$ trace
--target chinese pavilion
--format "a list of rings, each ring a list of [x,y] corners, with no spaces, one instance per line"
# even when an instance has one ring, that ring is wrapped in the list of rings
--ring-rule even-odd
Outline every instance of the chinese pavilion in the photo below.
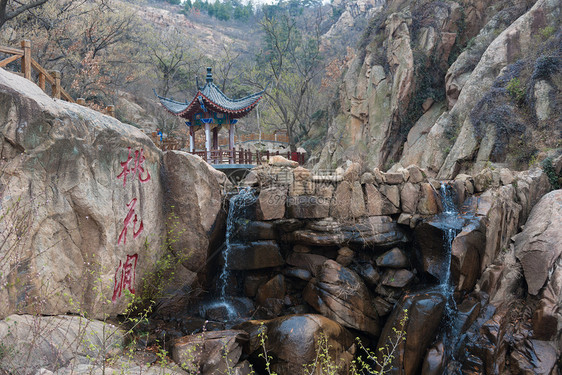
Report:
[[[227,128],[229,132],[229,150],[233,150],[234,144],[235,125],[239,118],[246,116],[253,108],[255,108],[261,99],[264,91],[259,92],[239,99],[230,99],[213,83],[212,68],[207,67],[206,85],[200,88],[197,82],[197,92],[191,102],[180,102],[157,95],[162,105],[171,113],[185,119],[189,130],[189,136],[190,142],[189,151],[194,153],[195,145],[195,132],[203,128],[205,129],[205,147],[207,152],[219,149],[218,138],[218,132],[223,127]]]

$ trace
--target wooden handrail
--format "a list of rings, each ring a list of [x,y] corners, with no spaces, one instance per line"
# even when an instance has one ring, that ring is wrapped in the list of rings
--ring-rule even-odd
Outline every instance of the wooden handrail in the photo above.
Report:
[[[61,87],[60,82],[60,72],[55,71],[49,72],[45,69],[35,60],[31,56],[31,41],[27,40],[23,40],[21,43],[22,49],[14,48],[12,47],[0,46],[0,53],[9,54],[14,55],[0,61],[0,68],[4,67],[13,62],[19,59],[22,59],[21,70],[22,75],[28,80],[32,80],[32,70],[35,70],[38,76],[38,86],[44,91],[46,91],[45,83],[48,82],[52,88],[52,96],[56,98],[61,98],[72,103],[77,103],[68,92]],[[111,105],[106,108],[104,112],[115,118],[115,107]],[[78,103],[85,106],[85,101],[83,100]]]
[[[12,48],[13,47],[0,46],[0,53],[4,53],[8,54],[19,55],[23,56],[24,52],[22,49]]]
[[[14,55],[1,61],[0,62],[0,67],[4,67],[8,65],[8,64],[21,58],[23,56],[21,55]]]

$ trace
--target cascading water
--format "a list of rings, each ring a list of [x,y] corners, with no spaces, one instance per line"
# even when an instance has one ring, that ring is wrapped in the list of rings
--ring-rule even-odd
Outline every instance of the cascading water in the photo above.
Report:
[[[236,245],[241,245],[238,234],[239,222],[244,218],[247,208],[256,202],[257,198],[253,190],[249,188],[245,188],[240,190],[237,194],[231,197],[229,201],[229,209],[227,218],[226,237],[225,245],[223,251],[223,258],[224,262],[218,281],[218,298],[208,303],[201,305],[200,312],[200,316],[205,316],[208,311],[223,311],[226,315],[227,321],[233,321],[238,318],[237,309],[233,303],[234,297],[228,295],[228,289],[231,272],[229,268],[230,258],[236,254],[233,254]]]
[[[443,266],[445,269],[444,275],[440,283],[441,288],[449,300],[452,293],[452,286],[450,281],[451,269],[451,254],[453,241],[459,231],[459,214],[454,201],[453,192],[449,186],[443,182],[441,182],[440,192],[443,209],[440,218],[443,224],[442,228],[444,236],[444,246],[446,253],[446,258]]]
[[[445,298],[446,302],[444,314],[444,322],[445,326],[442,335],[443,342],[447,351],[452,355],[452,346],[455,335],[455,330],[454,323],[457,309],[455,301],[453,297],[454,287],[451,280],[452,245],[456,236],[461,230],[464,220],[459,213],[454,201],[454,193],[450,186],[441,181],[440,193],[443,209],[442,213],[438,216],[443,234],[443,247],[445,252],[444,267],[439,287]]]
[[[240,190],[238,194],[230,198],[229,205],[229,210],[227,220],[226,235],[225,248],[223,252],[224,265],[221,272],[219,280],[220,280],[220,295],[223,300],[227,298],[226,289],[230,273],[229,266],[229,261],[236,238],[236,225],[237,221],[243,214],[246,208],[256,202],[257,197],[252,189],[248,188],[245,188]]]

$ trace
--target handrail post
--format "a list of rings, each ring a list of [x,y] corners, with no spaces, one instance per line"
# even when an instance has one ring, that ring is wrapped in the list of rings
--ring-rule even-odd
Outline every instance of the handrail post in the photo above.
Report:
[[[54,71],[49,71],[49,74],[54,78],[55,82],[55,83],[52,87],[52,96],[57,99],[61,99],[61,84],[60,86],[61,79],[61,75],[60,71],[52,70]]]
[[[21,65],[21,69],[23,74],[26,79],[30,80],[32,79],[31,58],[31,41],[26,39],[21,41],[21,46],[24,52],[22,59]]]
[[[45,91],[45,75],[43,73],[39,73],[38,76],[38,86],[43,90],[41,91]]]

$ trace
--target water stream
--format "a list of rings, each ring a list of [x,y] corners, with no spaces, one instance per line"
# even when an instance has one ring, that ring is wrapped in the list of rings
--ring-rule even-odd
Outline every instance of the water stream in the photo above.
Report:
[[[442,182],[440,192],[443,209],[442,213],[438,215],[437,219],[443,232],[443,246],[445,253],[445,258],[443,262],[443,271],[439,286],[446,300],[443,323],[444,323],[442,334],[442,338],[444,346],[449,353],[449,357],[452,353],[452,347],[454,343],[455,331],[455,320],[457,312],[457,307],[454,298],[454,287],[451,278],[452,245],[455,238],[462,228],[464,221],[457,208],[454,199],[454,192],[450,186]]]
[[[226,235],[225,248],[223,252],[224,265],[219,278],[220,292],[221,299],[225,300],[227,296],[226,287],[227,289],[228,281],[230,275],[229,262],[235,244],[237,239],[237,223],[239,219],[243,217],[247,207],[256,202],[257,197],[252,189],[248,188],[245,188],[240,190],[238,194],[231,197],[229,201],[229,210],[227,220]]]
[[[218,297],[201,305],[200,310],[200,316],[207,316],[209,311],[219,311],[218,317],[224,314],[227,321],[234,321],[240,318],[238,308],[243,307],[244,303],[237,300],[235,296],[229,294],[231,291],[231,271],[229,267],[230,259],[235,255],[235,249],[243,243],[240,237],[239,228],[240,221],[244,220],[247,214],[247,209],[256,202],[257,198],[254,191],[248,187],[240,190],[237,194],[232,196],[229,201],[229,209],[226,224],[226,239],[222,253],[223,257],[223,265],[217,283],[217,291]]]

